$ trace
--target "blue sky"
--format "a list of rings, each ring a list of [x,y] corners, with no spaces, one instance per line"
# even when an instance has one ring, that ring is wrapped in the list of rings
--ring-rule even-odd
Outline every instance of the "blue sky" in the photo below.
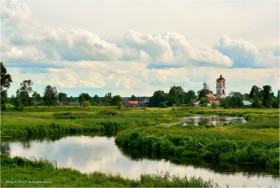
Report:
[[[186,91],[191,89],[196,91],[202,88],[203,82],[207,82],[210,88],[215,91],[215,81],[221,73],[225,78],[227,86],[227,94],[231,91],[249,92],[252,85],[271,85],[274,91],[279,90],[279,1],[213,1],[209,0],[193,1],[133,1],[111,0],[102,1],[84,0],[80,1],[29,0],[25,1],[1,1],[1,60],[11,74],[14,82],[9,90],[9,95],[14,94],[22,81],[29,78],[34,82],[33,89],[42,94],[46,85],[56,86],[59,92],[65,92],[69,95],[76,96],[85,91],[91,95],[97,94],[101,96],[108,92],[125,96],[150,96],[158,89],[168,92],[171,85],[181,85]]]

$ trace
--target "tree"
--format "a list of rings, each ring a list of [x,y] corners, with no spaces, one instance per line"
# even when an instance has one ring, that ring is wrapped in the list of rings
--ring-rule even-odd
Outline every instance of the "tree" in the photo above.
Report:
[[[254,97],[262,98],[261,94],[262,96],[262,89],[255,85],[254,86],[253,85],[249,94],[249,98],[254,99],[256,98]]]
[[[130,98],[131,101],[136,101],[137,99],[138,98],[134,95],[133,94]]]
[[[166,102],[167,96],[166,92],[165,94],[164,91],[160,90],[157,91],[156,90],[151,98],[150,96],[149,102],[149,106],[154,107],[159,107],[160,103],[162,102]]]
[[[199,92],[198,100],[202,100],[200,99],[203,98],[208,97],[206,95],[206,91],[204,89]]]
[[[182,104],[183,100],[184,94],[185,93],[181,86],[172,86],[169,91],[168,96],[168,104],[171,106],[175,104],[175,105],[179,105]]]
[[[41,98],[40,94],[35,91],[32,95],[33,104],[37,106],[38,105],[40,105],[42,101],[42,96]]]
[[[192,90],[187,91],[189,92],[184,93],[184,97],[183,100],[184,104],[186,104],[190,106],[193,106],[194,105],[193,102],[196,97],[195,92]]]
[[[115,95],[112,99],[111,101],[111,105],[114,106],[120,106],[123,100],[121,96],[120,95]]]
[[[210,102],[209,101],[208,97],[202,97],[200,100],[199,104],[202,106],[208,106],[206,105]]]
[[[272,103],[272,98],[273,96],[271,86],[267,85],[263,86],[263,106],[267,107],[271,107]]]
[[[262,101],[260,101],[258,96],[255,96],[254,101],[253,99],[252,107],[255,108],[261,108],[262,107],[261,102]]]
[[[85,107],[84,104],[86,104],[90,103],[91,99],[91,96],[87,93],[81,93],[79,96],[78,102],[79,100],[80,105]],[[86,101],[88,102],[85,102]]]
[[[57,104],[58,99],[57,92],[56,88],[49,85],[47,86],[46,87],[44,93],[43,99],[44,105],[49,106],[53,105],[52,106],[58,105]]]
[[[99,99],[98,95],[94,95],[94,97],[92,99],[92,105],[99,105],[100,103],[100,97]]]
[[[58,92],[58,98],[59,102],[63,104],[67,104],[68,103],[67,94],[65,93],[60,92],[59,94]]]
[[[102,100],[102,101],[105,106],[109,106],[111,103],[112,97],[112,93],[110,92],[106,94],[105,95]]]
[[[241,93],[239,92],[232,92],[228,98],[227,97],[227,102],[229,107],[243,107],[243,97]]]
[[[21,84],[20,82],[20,87],[17,91],[16,93],[17,95],[18,100],[22,100],[21,101],[24,106],[28,106],[33,105],[33,102],[31,97],[30,99],[29,93],[33,92],[32,86],[33,84],[34,83],[30,80],[24,80]]]
[[[12,79],[11,75],[7,73],[7,70],[1,61],[0,63],[1,79],[1,109],[4,110],[6,109],[7,97],[7,91],[10,86],[11,83],[13,82]]]

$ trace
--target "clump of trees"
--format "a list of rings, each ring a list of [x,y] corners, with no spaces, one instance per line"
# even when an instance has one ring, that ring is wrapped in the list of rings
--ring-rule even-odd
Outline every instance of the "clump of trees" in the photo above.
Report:
[[[7,70],[1,61],[0,63],[1,79],[1,110],[5,110],[6,109],[6,105],[8,101],[7,92],[7,91],[9,88],[11,83],[13,82],[12,79],[11,75],[7,73]]]
[[[45,106],[54,106],[58,104],[58,97],[57,90],[56,88],[49,85],[47,86],[46,86],[43,97],[43,102]]]
[[[245,93],[243,96],[240,92],[231,92],[228,97],[224,98],[226,99],[221,100],[221,106],[225,108],[230,107],[243,107],[243,100],[247,100],[251,102],[253,108],[279,108],[279,90],[278,89],[278,94],[276,97],[274,94],[270,85],[266,85],[261,88],[255,85],[251,88],[249,95]]]
[[[172,106],[177,105],[177,106],[181,105],[185,104],[183,105],[193,106],[193,102],[196,97],[195,92],[191,90],[185,92],[181,86],[172,86],[169,91],[169,93],[165,93],[165,92],[161,90],[155,91],[152,97],[150,97],[149,102],[149,106],[152,107],[161,107]]]

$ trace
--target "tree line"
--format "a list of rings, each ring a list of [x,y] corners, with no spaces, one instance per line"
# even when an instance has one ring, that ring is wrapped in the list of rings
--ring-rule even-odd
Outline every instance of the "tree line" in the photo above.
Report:
[[[14,105],[17,110],[22,110],[26,106],[37,106],[42,105],[46,106],[67,105],[79,105],[85,107],[93,105],[96,106],[119,106],[123,103],[124,99],[119,95],[112,96],[111,92],[107,93],[104,97],[99,97],[97,94],[92,97],[87,93],[82,93],[77,97],[68,97],[66,93],[60,92],[54,87],[47,84],[42,97],[37,91],[33,91],[32,84],[34,83],[30,80],[23,80],[16,92],[16,96],[13,95],[10,99],[7,96],[7,92],[12,82],[12,76],[8,74],[6,68],[1,61],[1,109],[5,110],[8,103]],[[200,101],[200,106],[205,106],[209,103],[209,99],[206,95],[205,91],[202,89],[197,97],[196,93],[192,90],[186,91],[180,86],[172,86],[167,94],[161,90],[155,91],[152,96],[148,98],[148,106],[153,107],[160,107],[164,108],[170,106],[179,106],[183,105],[188,106],[194,106],[194,101]],[[247,100],[252,102],[252,107],[256,108],[260,108],[264,107],[268,108],[272,107],[279,108],[279,89],[276,97],[274,94],[270,85],[266,85],[261,88],[254,85],[249,93],[242,94],[239,92],[232,92],[224,99],[220,99],[220,106],[225,108],[232,107],[243,107],[243,100]],[[133,95],[127,100],[143,100],[143,98]],[[217,106],[214,101],[211,107],[215,107]]]

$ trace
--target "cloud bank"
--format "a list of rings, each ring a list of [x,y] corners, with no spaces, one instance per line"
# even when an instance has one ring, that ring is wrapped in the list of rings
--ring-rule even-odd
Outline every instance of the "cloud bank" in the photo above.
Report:
[[[242,68],[246,69],[268,68],[273,70],[279,66],[279,47],[258,47],[246,40],[241,38],[226,36],[221,37],[214,46],[199,48],[195,48],[190,44],[185,36],[178,33],[170,32],[166,32],[162,34],[143,33],[131,30],[119,38],[104,39],[94,33],[78,28],[68,29],[58,28],[54,28],[40,22],[34,18],[27,3],[15,1],[6,1],[0,3],[1,9],[1,15],[2,33],[1,46],[2,60],[7,67],[12,67],[13,75],[18,75],[14,80],[19,82],[28,77],[33,78],[37,84],[44,85],[49,84],[56,85],[62,88],[96,88],[121,89],[125,91],[136,89],[135,84],[147,90],[152,90],[156,86],[169,87],[173,84],[187,85],[191,87],[197,87],[197,84],[212,77],[207,75],[210,69],[217,68],[223,71]]]

